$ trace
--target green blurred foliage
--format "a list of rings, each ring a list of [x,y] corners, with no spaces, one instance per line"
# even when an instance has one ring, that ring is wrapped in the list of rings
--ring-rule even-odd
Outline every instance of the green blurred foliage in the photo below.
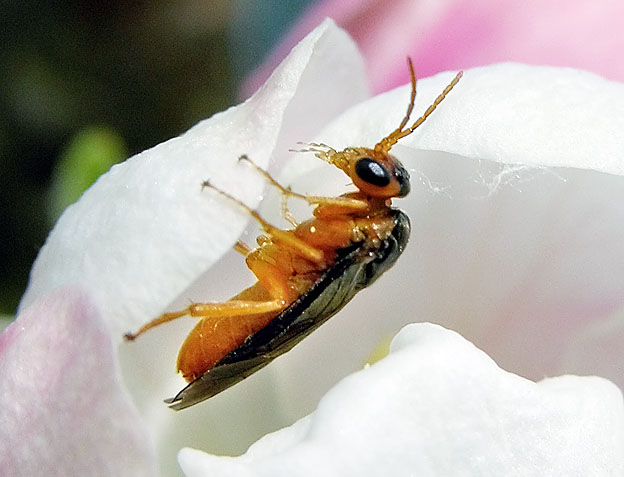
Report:
[[[179,134],[200,120],[235,103],[237,85],[248,71],[259,64],[269,49],[311,0],[281,1],[229,0],[125,2],[117,0],[107,2],[85,1],[25,1],[0,3],[0,244],[0,313],[13,314],[27,283],[28,271],[50,228],[50,214],[55,217],[64,206],[77,198],[85,187],[114,162]]]
[[[49,193],[48,214],[51,223],[54,223],[66,207],[76,201],[87,188],[96,181],[99,176],[108,170],[111,166],[127,157],[128,153],[127,148],[122,138],[114,131],[107,127],[87,127],[76,134],[67,147],[61,154],[52,176],[52,181]]]

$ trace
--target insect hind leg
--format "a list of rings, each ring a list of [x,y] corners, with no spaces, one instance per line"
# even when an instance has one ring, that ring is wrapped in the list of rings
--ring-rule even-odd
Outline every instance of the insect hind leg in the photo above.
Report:
[[[233,316],[241,316],[258,314],[278,311],[284,308],[285,304],[283,300],[279,299],[261,301],[241,300],[231,300],[219,303],[194,303],[182,310],[165,313],[145,324],[134,333],[126,333],[124,337],[126,341],[132,341],[150,329],[184,316],[188,316],[202,318],[219,318]]]

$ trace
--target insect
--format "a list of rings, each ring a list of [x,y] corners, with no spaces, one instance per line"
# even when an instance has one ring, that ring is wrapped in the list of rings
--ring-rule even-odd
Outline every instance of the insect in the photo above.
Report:
[[[410,223],[406,213],[391,207],[392,199],[406,196],[410,190],[409,174],[399,161],[388,153],[398,140],[410,134],[423,123],[461,79],[462,72],[458,73],[420,118],[407,128],[414,105],[416,90],[416,81],[412,62],[408,59],[412,87],[410,101],[405,115],[398,128],[382,139],[373,148],[351,147],[338,151],[323,144],[310,144],[309,152],[340,169],[351,179],[357,190],[333,198],[299,194],[281,185],[268,173],[245,156],[239,158],[253,167],[285,197],[301,198],[314,207],[312,219],[296,224],[289,230],[280,229],[265,221],[257,212],[207,181],[203,182],[202,188],[210,188],[247,211],[262,226],[263,232],[257,239],[258,246],[254,250],[239,241],[234,248],[245,256],[246,264],[258,279],[256,283],[224,303],[194,303],[179,311],[166,313],[142,326],[137,332],[124,335],[127,340],[132,340],[149,329],[186,315],[201,319],[181,346],[177,360],[177,368],[189,384],[174,397],[165,401],[175,410],[183,409],[216,395],[267,365],[278,356],[288,351],[340,310],[362,289],[370,285],[394,264],[405,248],[410,234]],[[283,215],[292,221],[285,208]]]

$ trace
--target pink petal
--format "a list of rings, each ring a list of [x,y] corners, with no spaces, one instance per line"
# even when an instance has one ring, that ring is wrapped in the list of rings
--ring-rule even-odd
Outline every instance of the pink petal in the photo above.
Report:
[[[154,474],[154,457],[149,436],[122,385],[110,338],[98,313],[86,296],[74,289],[66,289],[55,293],[26,310],[5,331],[0,338],[0,424],[0,468],[3,476],[32,475],[146,476]]]
[[[374,91],[383,91],[408,81],[404,58],[411,54],[420,76],[426,76],[449,69],[462,69],[503,61],[513,61],[556,66],[567,66],[589,70],[613,79],[624,79],[624,63],[615,60],[624,47],[624,36],[620,34],[624,3],[612,0],[594,2],[587,0],[568,2],[561,0],[516,0],[501,2],[494,0],[480,0],[468,2],[445,0],[429,1],[398,0],[390,3],[379,0],[351,1],[326,0],[314,6],[291,31],[266,63],[250,79],[244,91],[249,92],[262,83],[276,64],[304,34],[328,15],[352,35],[368,62],[368,70]]]

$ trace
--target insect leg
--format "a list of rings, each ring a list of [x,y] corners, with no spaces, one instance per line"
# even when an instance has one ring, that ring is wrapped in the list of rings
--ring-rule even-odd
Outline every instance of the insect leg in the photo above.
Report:
[[[185,310],[183,311],[167,313],[163,314],[140,327],[134,334],[129,332],[124,335],[124,339],[127,341],[132,341],[142,334],[150,329],[178,318],[186,315],[187,311]]]
[[[123,336],[126,340],[131,341],[150,329],[184,316],[207,318],[213,318],[228,317],[234,315],[241,316],[258,314],[278,311],[284,308],[284,300],[279,300],[263,301],[231,300],[226,302],[218,303],[194,303],[182,310],[178,311],[165,313],[144,325],[135,333],[127,333]]]
[[[236,251],[241,254],[241,255],[246,256],[251,252],[251,247],[250,247],[246,244],[240,240],[238,240],[233,247],[235,251]]]
[[[283,194],[282,193],[281,208],[281,213],[283,218],[288,222],[289,222],[292,227],[297,227],[299,224],[288,208],[288,196]]]
[[[258,212],[252,209],[242,202],[224,191],[216,187],[207,180],[203,182],[202,187],[207,187],[212,189],[237,204],[251,215],[262,227],[268,236],[270,236],[273,240],[281,243],[296,251],[299,256],[316,263],[320,263],[324,261],[324,255],[322,251],[297,238],[292,232],[280,229],[272,225],[262,218]]]
[[[311,205],[332,205],[343,206],[353,211],[364,210],[368,208],[369,204],[365,201],[353,198],[345,197],[326,197],[301,194],[293,191],[289,188],[283,186],[272,177],[267,171],[263,169],[254,162],[246,155],[242,155],[239,159],[240,161],[244,161],[250,164],[286,197],[295,197],[306,201]]]
[[[133,340],[148,330],[160,325],[184,316],[216,319],[221,318],[228,318],[234,316],[247,316],[280,311],[297,298],[298,294],[289,287],[285,274],[278,267],[266,260],[273,258],[268,256],[266,251],[257,250],[247,255],[247,265],[257,278],[260,283],[245,290],[226,302],[208,303],[193,303],[182,310],[165,313],[144,325],[135,333],[126,333],[125,340]]]

